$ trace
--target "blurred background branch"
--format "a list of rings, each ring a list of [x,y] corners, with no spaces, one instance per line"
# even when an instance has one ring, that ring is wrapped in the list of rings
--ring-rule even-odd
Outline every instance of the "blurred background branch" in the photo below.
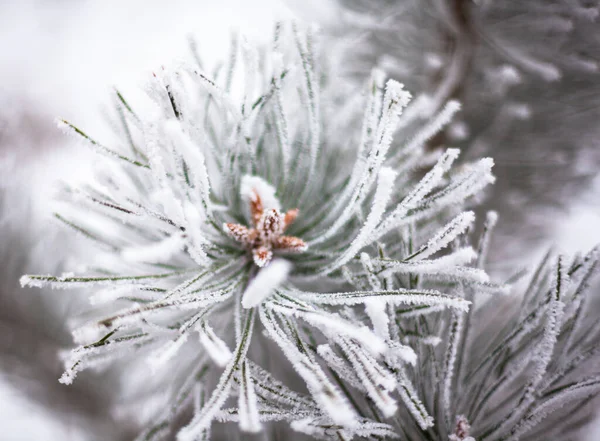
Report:
[[[489,154],[495,158],[498,180],[482,209],[496,208],[502,214],[495,246],[503,249],[492,258],[492,263],[498,268],[524,262],[552,241],[556,241],[557,224],[563,232],[568,230],[568,212],[592,187],[600,163],[599,132],[597,122],[600,117],[600,90],[599,84],[600,36],[596,30],[599,7],[597,2],[571,0],[514,2],[510,1],[434,0],[418,1],[410,0],[341,0],[338,4],[341,19],[324,23],[324,29],[336,40],[342,38],[354,43],[345,56],[350,73],[364,78],[375,64],[380,66],[392,77],[403,81],[412,92],[429,95],[431,113],[449,98],[462,102],[462,111],[447,129],[430,142],[430,148],[456,146],[467,152],[469,160]]]

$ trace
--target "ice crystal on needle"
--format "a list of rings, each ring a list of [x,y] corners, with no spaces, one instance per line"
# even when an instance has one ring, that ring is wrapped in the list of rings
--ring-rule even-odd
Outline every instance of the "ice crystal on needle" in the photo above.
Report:
[[[137,108],[117,92],[114,126],[119,130],[117,141],[101,143],[68,121],[61,124],[100,154],[91,183],[64,191],[56,218],[89,241],[90,261],[85,273],[65,276],[24,275],[22,285],[93,289],[91,319],[73,331],[79,346],[66,357],[62,382],[69,384],[82,369],[105,366],[119,358],[148,358],[156,381],[165,365],[169,370],[163,381],[171,398],[140,439],[159,439],[175,432],[180,441],[202,439],[221,427],[213,422],[238,422],[241,431],[259,432],[271,421],[286,421],[292,429],[323,439],[397,437],[402,433],[392,419],[403,408],[421,430],[433,426],[432,408],[420,398],[423,391],[414,383],[423,356],[422,345],[430,348],[439,343],[443,311],[460,318],[470,305],[464,294],[467,287],[490,294],[505,293],[506,287],[492,283],[481,269],[471,267],[479,254],[459,240],[474,222],[474,214],[461,208],[492,181],[490,158],[450,170],[459,153],[453,148],[438,156],[428,155],[423,146],[459,107],[452,101],[424,127],[417,126],[408,91],[376,70],[361,91],[335,78],[322,59],[312,32],[277,26],[271,50],[258,51],[235,38],[230,61],[210,76],[199,62],[157,71],[147,89],[153,104]],[[286,364],[295,370],[295,378],[281,377],[269,367]],[[416,329],[402,321],[419,319]],[[297,377],[305,384],[299,392]]]

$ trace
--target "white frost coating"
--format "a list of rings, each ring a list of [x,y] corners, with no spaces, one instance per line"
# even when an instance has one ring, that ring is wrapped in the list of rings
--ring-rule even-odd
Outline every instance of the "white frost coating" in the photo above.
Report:
[[[562,316],[564,312],[565,304],[562,300],[568,289],[569,279],[563,256],[559,256],[557,262],[550,293],[551,299],[546,314],[546,322],[544,328],[544,333],[538,349],[538,355],[532,379],[527,391],[528,394],[532,394],[543,379],[552,356],[561,328]]]
[[[215,101],[221,105],[225,109],[230,112],[233,117],[238,121],[242,119],[242,116],[240,112],[239,107],[234,101],[229,94],[226,93],[209,78],[210,76],[201,71],[197,66],[193,66],[185,62],[181,62],[179,66],[192,74],[196,76],[201,80],[200,83],[206,88],[207,92],[214,96],[216,99]]]
[[[396,387],[397,383],[392,372],[387,367],[380,364],[374,356],[365,350],[365,348],[343,337],[341,344],[346,344],[364,367],[366,372],[368,373],[371,379],[386,390],[391,391]],[[341,341],[335,341],[339,344]],[[351,358],[351,362],[354,363],[354,362]]]
[[[154,372],[155,371],[176,355],[176,354],[188,339],[188,333],[182,333],[174,340],[168,342],[160,348],[151,353],[148,360]]]
[[[457,237],[462,234],[471,226],[475,219],[475,214],[471,210],[460,214],[447,224],[433,237],[415,253],[408,259],[413,260],[417,260],[424,259],[444,248]]]
[[[255,316],[252,310],[247,315],[243,325],[244,333],[240,335],[235,351],[235,356],[231,357],[220,377],[218,382],[209,399],[199,412],[195,414],[189,424],[181,429],[177,435],[177,441],[193,441],[197,440],[200,434],[210,427],[211,422],[223,406],[230,394],[232,386],[234,372],[246,358],[246,356],[250,343],[255,320]]]
[[[457,355],[459,350],[459,346],[461,343],[461,337],[464,324],[464,315],[460,313],[453,313],[449,332],[448,345],[446,349],[444,360],[444,368],[443,385],[442,389],[443,393],[443,408],[446,416],[446,420],[450,421],[451,414],[454,410],[453,401],[454,398],[452,394],[453,392],[452,386],[454,378]]]
[[[25,275],[20,278],[21,287],[35,287],[40,288],[46,286],[48,286],[53,289],[72,289],[92,286],[111,285],[115,286],[120,285],[122,286],[134,284],[137,280],[133,277],[129,278],[93,277],[74,277],[67,273],[66,275],[58,276],[47,275],[43,276],[39,275]]]
[[[204,157],[199,146],[194,145],[188,135],[183,132],[181,125],[177,120],[170,120],[165,125],[165,130],[167,135],[173,144],[182,155],[188,164],[188,172],[192,175],[195,188],[200,193],[202,200],[205,205],[205,208],[209,209],[210,183]]]
[[[566,266],[563,256],[558,256],[555,268],[551,288],[548,294],[549,298],[549,302],[546,312],[546,321],[544,325],[542,337],[532,356],[534,366],[528,382],[525,387],[519,404],[495,431],[503,431],[514,426],[517,418],[522,418],[530,405],[535,400],[539,385],[542,383],[550,365],[561,328],[561,324],[565,306],[565,304],[562,299],[567,291],[569,282]]]
[[[146,336],[140,336],[136,338],[123,339],[119,341],[110,341],[98,346],[79,347],[60,355],[64,362],[65,370],[59,381],[64,384],[71,384],[76,377],[79,371],[86,369],[102,367],[118,358],[131,352],[132,346],[139,344],[145,344],[151,342],[153,339]]]
[[[289,171],[291,156],[291,149],[289,135],[289,126],[288,117],[285,109],[284,108],[281,89],[280,85],[276,88],[275,95],[275,108],[278,118],[274,118],[274,122],[281,147],[281,151],[284,164],[284,175],[288,175]],[[279,79],[283,71],[283,55],[278,53],[279,57],[274,57],[273,62],[273,77]],[[280,80],[275,80],[278,84]]]
[[[327,274],[345,264],[351,259],[365,246],[369,244],[368,238],[379,223],[384,212],[393,190],[393,184],[396,177],[396,172],[389,168],[385,167],[380,170],[379,174],[377,187],[370,212],[365,222],[359,232],[346,251],[343,253],[333,262],[320,271],[319,274]]]
[[[440,271],[449,270],[456,266],[468,264],[477,258],[477,254],[472,247],[464,247],[450,254],[435,259],[411,261],[400,261],[388,259],[382,259],[375,261],[384,271],[379,275],[382,276],[397,273],[431,274]]]
[[[440,337],[436,336],[426,336],[420,339],[420,341],[424,344],[436,347],[442,341]]]
[[[354,276],[356,275],[346,266],[341,267],[341,271],[345,281],[359,290],[366,290],[370,289],[367,283],[362,279]]]
[[[47,283],[45,281],[38,278],[34,278],[31,276],[27,275],[23,275],[19,280],[22,288],[28,287],[32,287],[41,288]],[[52,277],[49,274],[48,277]]]
[[[285,334],[266,310],[261,307],[260,312],[261,321],[267,330],[271,339],[272,337],[284,353],[296,371],[304,380],[308,388],[315,400],[320,406],[331,418],[335,423],[350,427],[356,426],[356,414],[348,402],[336,387],[332,384],[319,365],[305,353],[300,351],[296,345],[290,341]]]
[[[174,234],[163,240],[140,246],[124,248],[121,253],[122,258],[129,262],[165,263],[169,261],[184,248],[185,240],[181,234]]]
[[[386,302],[382,299],[371,299],[366,301],[365,302],[365,310],[370,319],[376,334],[383,339],[389,339],[389,327],[388,329],[389,319],[386,309]]]
[[[374,439],[377,437],[384,439],[399,439],[400,437],[395,431],[393,427],[388,424],[375,422],[370,420],[365,420],[358,428],[354,430],[355,435],[367,439]]]
[[[385,302],[380,299],[373,299],[365,302],[365,310],[370,319],[376,334],[384,340],[388,340],[390,338],[389,327],[389,318],[386,309],[387,306]],[[360,256],[361,262],[367,273],[367,277],[372,290],[381,290],[382,287],[379,278],[374,273],[374,269],[372,261],[368,254],[363,252]]]
[[[404,403],[423,431],[434,425],[434,419],[427,413],[427,409],[419,398],[403,367],[401,366],[397,366],[398,391],[401,398]]]
[[[423,316],[429,314],[431,314],[445,310],[445,305],[433,305],[426,308],[418,308],[404,311],[400,313],[403,318],[413,318]]]
[[[165,182],[167,179],[167,172],[165,163],[165,159],[161,153],[161,149],[157,143],[160,137],[156,126],[149,128],[148,132],[144,132],[145,144],[145,152],[148,157],[151,170],[151,172],[155,178],[159,188],[165,188]]]
[[[272,75],[273,78],[279,78],[285,70],[284,57],[283,53],[276,51],[274,51],[271,57],[271,61]]]
[[[406,147],[398,151],[403,155],[409,153],[422,146],[437,133],[447,124],[451,121],[452,117],[459,111],[461,107],[458,101],[450,100],[444,107],[435,117],[425,124],[423,128],[419,130]]]
[[[496,224],[498,219],[498,215],[496,211],[488,211],[486,214],[486,220],[484,225],[484,229],[480,238],[478,246],[478,250],[477,267],[481,268],[484,266],[485,260],[487,256],[491,234]]]
[[[382,289],[381,281],[380,280],[375,273],[375,269],[372,260],[368,254],[363,251],[360,255],[360,261],[364,268],[366,273],[367,279],[371,289],[378,290]]]
[[[482,270],[477,268],[458,266],[438,270],[427,274],[432,278],[440,280],[457,282],[461,281],[474,284],[477,288],[481,288],[484,291],[507,293],[508,286],[496,285],[489,282],[489,275]]]
[[[353,338],[362,344],[370,351],[375,354],[380,354],[385,350],[386,346],[384,340],[365,326],[358,326],[340,319],[332,315],[319,314],[316,313],[312,314],[299,314],[302,318],[314,326],[322,327],[324,332],[344,335]]]
[[[312,45],[312,35],[310,31],[306,33],[305,39],[300,38],[300,34],[295,24],[292,25],[299,54],[302,61],[302,65],[304,73],[304,85],[308,103],[307,109],[309,122],[310,134],[310,162],[309,167],[308,180],[313,182],[315,170],[319,153],[321,134],[321,129],[319,97],[319,82],[316,78],[315,68],[313,60]],[[304,186],[305,189],[309,186]]]
[[[129,285],[127,286],[118,286],[105,289],[97,291],[89,297],[89,301],[91,305],[96,306],[106,304],[114,301],[122,297],[130,295],[144,285],[133,286],[135,285]]]
[[[396,290],[376,291],[358,291],[339,293],[331,293],[305,292],[299,293],[299,297],[305,300],[319,304],[336,305],[354,305],[363,303],[367,300],[380,298],[391,304],[428,305],[435,305],[446,306],[463,311],[467,311],[471,302],[459,297],[455,297],[447,295],[435,290],[419,290],[397,289]]]
[[[206,266],[211,262],[203,247],[208,242],[201,232],[201,227],[203,224],[201,215],[196,206],[186,200],[183,205],[184,214],[187,226],[186,232],[189,236],[189,247],[188,249],[191,256],[195,262],[202,266]]]
[[[91,353],[78,359],[77,358],[67,359],[65,363],[65,370],[59,379],[59,383],[66,385],[72,384],[79,372],[85,369],[96,368],[105,364],[108,360],[105,358],[95,358],[95,359],[88,357],[96,354]]]
[[[429,107],[430,99],[426,94],[419,94],[413,99],[403,112],[402,117],[399,121],[397,127],[397,131],[401,131],[405,129],[417,121],[417,120],[422,121],[424,114],[428,111]]]
[[[74,342],[78,344],[87,344],[92,343],[99,340],[104,335],[109,331],[106,328],[95,323],[88,323],[73,330],[72,334]]]
[[[371,92],[369,96],[363,119],[363,125],[361,133],[361,140],[359,145],[359,149],[357,153],[357,161],[355,165],[355,170],[358,171],[362,164],[361,160],[368,145],[373,140],[379,116],[381,112],[383,89],[385,77],[385,72],[375,67],[371,72]],[[360,176],[353,171],[352,176]]]
[[[59,379],[59,383],[66,385],[71,385],[75,379],[77,375],[78,371],[74,369],[68,369],[63,372],[63,373]]]
[[[335,353],[329,344],[322,344],[317,347],[317,352],[336,373],[356,389],[364,391],[364,386],[361,384],[354,371],[347,363],[344,359],[336,354]]]
[[[468,198],[478,193],[485,187],[495,181],[495,177],[491,173],[494,163],[491,158],[484,158],[476,163],[465,166],[463,171],[451,179],[450,183],[433,195],[429,196],[417,203],[416,207],[418,210],[408,216],[406,211],[402,204],[378,226],[377,230],[372,235],[371,240],[376,240],[395,228],[400,227],[409,223],[435,216],[442,208],[456,204],[461,204]]]
[[[536,365],[533,373],[531,382],[527,391],[528,394],[533,394],[538,385],[543,379],[543,377],[546,373],[549,362],[550,363],[560,330],[560,324],[565,305],[562,301],[556,300],[551,302],[548,308],[545,328],[543,337],[538,350],[538,356],[536,359]]]
[[[506,295],[510,294],[512,289],[512,285],[501,284],[497,284],[490,282],[480,282],[471,280],[475,289],[482,293],[495,294]],[[469,268],[463,268],[468,269],[475,271],[477,269]]]
[[[243,361],[241,368],[239,395],[238,399],[239,419],[240,429],[245,432],[256,433],[261,430],[261,426],[258,409],[257,399],[253,383],[251,380],[251,375],[250,368],[247,361]]]
[[[588,397],[597,393],[600,388],[600,377],[595,377],[570,386],[559,392],[531,410],[513,429],[507,441],[518,441],[522,435],[538,424],[554,412],[559,410],[574,401],[580,401]]]
[[[315,421],[315,418],[310,417],[290,422],[290,426],[294,431],[308,435],[316,438],[317,437],[321,439],[328,439],[331,432],[331,430],[325,428],[329,426],[325,421],[319,425],[319,421]],[[348,430],[340,429],[333,433],[338,433],[340,439],[351,439],[348,435]]]
[[[345,320],[336,314],[320,310],[311,311],[279,304],[269,303],[268,307],[281,313],[289,316],[290,315],[300,317],[309,323],[320,328],[323,331],[333,335],[340,334],[353,338],[364,345],[375,354],[380,354],[386,349],[386,345],[383,339],[380,338],[367,327],[363,325],[360,326]]]
[[[313,416],[312,412],[302,409],[295,409],[294,411],[290,411],[284,408],[261,403],[260,408],[260,416],[261,422],[282,421],[291,421],[298,418]],[[214,420],[220,422],[240,422],[239,408],[226,408],[219,411],[215,416]],[[202,434],[203,438],[198,439],[206,440],[210,439],[210,436]]]
[[[356,190],[357,183],[362,179],[364,173],[362,173],[366,163],[365,153],[375,142],[375,133],[381,112],[383,89],[383,82],[385,78],[385,73],[376,68],[371,71],[371,88],[366,105],[362,123],[361,138],[356,156],[356,160],[352,171],[350,175],[350,182],[336,199],[332,208],[329,212],[325,214],[325,218],[328,222],[333,215],[344,208],[347,210],[348,201],[352,200],[353,196],[358,197]],[[335,221],[341,224],[344,220],[345,216],[338,216]],[[326,240],[327,234],[316,239],[319,240]],[[332,233],[333,229],[328,232]]]
[[[210,358],[219,366],[224,367],[230,361],[232,354],[226,343],[216,335],[211,327],[207,324],[203,322],[202,324],[197,327],[201,343],[206,350]]]
[[[196,309],[202,307],[211,305],[215,303],[223,301],[230,297],[236,286],[238,285],[239,281],[225,288],[213,291],[209,290],[198,290],[193,292],[197,294],[203,294],[200,296],[187,296],[183,298],[178,298],[170,299],[167,301],[156,301],[140,308],[139,312],[144,313],[151,312],[158,308],[159,309],[166,307],[176,307],[184,309]],[[133,315],[137,314],[137,311],[131,311]]]
[[[311,416],[307,417],[302,416],[302,418],[293,420],[290,425],[294,431],[306,434],[316,439],[331,440],[350,440],[359,437],[362,439],[374,439],[378,438],[387,439],[398,439],[399,437],[392,426],[388,424],[375,422],[366,418],[358,418],[356,426],[351,429],[347,428],[334,430],[330,422],[327,418]]]
[[[265,267],[260,269],[255,278],[250,281],[242,297],[242,306],[245,308],[251,308],[259,305],[271,294],[273,290],[282,284],[286,280],[291,268],[290,262],[282,259],[278,259],[273,261]]]
[[[276,379],[269,373],[256,364],[249,360],[247,360],[252,369],[253,376],[256,381],[255,388],[259,389],[261,396],[269,400],[273,401],[275,405],[280,404],[294,408],[303,408],[314,412],[318,411],[317,405],[310,397],[303,395],[291,390],[281,382]]]
[[[87,146],[101,155],[113,158],[118,158],[133,164],[137,162],[132,159],[127,157],[119,152],[112,150],[90,138],[83,132],[67,121],[62,119],[56,119],[55,121],[58,128],[65,134],[75,136]]]
[[[166,293],[163,298],[166,299],[173,297],[181,297],[187,294],[189,294],[190,290],[195,290],[198,286],[202,286],[201,284],[207,276],[207,272],[203,272],[195,275],[194,277],[187,279],[183,282],[177,285]],[[218,273],[220,270],[214,270],[214,273]]]
[[[275,209],[280,210],[281,206],[278,198],[277,197],[275,188],[262,178],[256,176],[244,175],[241,180],[240,193],[242,201],[246,201],[246,206],[254,197],[253,193],[255,191],[261,199],[264,209]]]
[[[309,242],[309,245],[317,244],[325,241],[335,235],[348,221],[354,213],[357,207],[364,199],[370,190],[375,176],[379,171],[384,161],[388,151],[402,110],[409,102],[411,94],[403,90],[403,85],[393,80],[389,80],[386,85],[386,92],[384,98],[383,114],[377,132],[376,139],[363,168],[356,168],[352,173],[361,173],[360,178],[350,177],[351,181],[355,183],[350,200],[341,197],[338,204],[332,210],[333,214],[343,207],[342,213],[335,219],[334,223],[323,232],[314,240]]]
[[[391,416],[397,411],[397,405],[394,399],[389,395],[389,391],[393,390],[396,385],[396,381],[388,370],[387,372],[377,364],[377,362],[369,357],[355,345],[351,341],[341,338],[336,340],[350,361],[354,369],[356,374],[365,388],[368,395],[385,416]]]
[[[477,162],[466,167],[467,170],[459,175],[450,185],[451,189],[442,200],[447,205],[462,202],[469,197],[476,194],[488,185],[495,182],[495,178],[491,172],[495,161],[491,158],[483,158]]]
[[[417,355],[414,350],[410,347],[394,341],[387,342],[389,347],[386,356],[386,360],[392,365],[397,365],[399,361],[403,361],[415,366],[417,359]]]
[[[382,148],[382,162],[391,144],[393,135],[398,124],[399,118],[403,110],[409,103],[412,96],[410,93],[404,90],[404,85],[390,78],[386,83],[386,89],[383,102],[382,115],[376,134],[376,141]]]
[[[392,218],[404,213],[409,209],[414,207],[419,201],[433,190],[441,181],[444,175],[451,167],[460,154],[460,150],[451,148],[446,150],[429,172],[422,178],[411,192],[390,215]]]
[[[182,224],[185,218],[182,203],[173,192],[166,184],[165,187],[152,193],[150,196],[151,201],[163,208],[161,212],[168,213],[170,218],[178,224]],[[149,211],[148,214],[152,214]]]

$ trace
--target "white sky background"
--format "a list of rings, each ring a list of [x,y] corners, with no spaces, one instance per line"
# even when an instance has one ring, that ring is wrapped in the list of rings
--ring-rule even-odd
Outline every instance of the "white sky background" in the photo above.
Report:
[[[126,91],[139,87],[148,73],[160,66],[186,54],[188,50],[187,38],[190,33],[196,37],[202,58],[210,63],[227,55],[231,30],[238,29],[250,40],[265,40],[271,37],[274,21],[295,17],[287,5],[293,5],[295,13],[311,19],[328,20],[335,19],[334,13],[320,1],[244,0],[6,0],[0,3],[0,106],[4,96],[27,98],[37,109],[43,118],[63,117],[93,133],[103,129],[104,121],[97,116],[100,104],[105,101],[113,84]],[[14,389],[6,378],[0,377],[0,425],[2,429],[2,440],[77,441],[90,439],[83,428],[61,426],[53,417]],[[600,242],[600,208],[589,210],[599,206],[600,178],[594,191],[586,194],[580,203],[575,204],[569,215],[557,222],[556,239],[560,248],[569,252],[590,247],[593,242]],[[41,179],[48,180],[63,172],[44,173]]]
[[[291,11],[279,0],[246,1],[242,0],[173,0],[169,1],[149,0],[108,0],[100,2],[88,0],[21,0],[4,2],[0,10],[0,39],[3,43],[0,53],[0,85],[13,93],[23,92],[36,100],[49,111],[70,118],[96,119],[98,105],[113,84],[126,88],[140,84],[145,74],[161,65],[185,54],[188,48],[186,41],[187,35],[193,33],[197,38],[204,59],[214,59],[227,53],[230,31],[238,27],[250,39],[265,39],[271,34],[274,20],[291,17]]]

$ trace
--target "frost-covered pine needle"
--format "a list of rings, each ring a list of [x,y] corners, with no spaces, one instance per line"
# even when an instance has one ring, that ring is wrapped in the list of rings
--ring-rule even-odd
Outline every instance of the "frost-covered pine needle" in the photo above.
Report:
[[[278,25],[274,46],[258,52],[247,43],[237,46],[224,75],[206,73],[201,66],[185,63],[155,72],[146,88],[152,103],[138,108],[119,92],[116,140],[100,144],[70,122],[64,125],[99,154],[95,174],[86,185],[66,189],[58,204],[61,220],[87,240],[87,270],[79,274],[22,276],[23,286],[86,289],[94,306],[74,334],[79,345],[66,358],[62,382],[70,384],[81,370],[130,359],[148,358],[154,382],[162,380],[168,399],[141,436],[148,440],[176,434],[178,441],[204,439],[217,430],[214,423],[237,423],[243,432],[258,432],[274,421],[283,421],[292,429],[326,440],[392,437],[416,440],[424,431],[444,437],[461,436],[443,424],[454,423],[459,408],[475,433],[505,433],[504,426],[480,426],[473,412],[485,412],[487,386],[509,350],[519,351],[522,341],[511,341],[487,356],[469,358],[471,364],[458,366],[463,359],[463,323],[474,293],[504,294],[508,287],[490,281],[483,269],[471,267],[480,256],[462,237],[475,221],[472,211],[462,211],[466,202],[493,181],[490,158],[463,165],[457,173],[450,169],[460,152],[450,148],[423,177],[409,165],[423,163],[427,155],[420,147],[457,108],[454,102],[422,127],[400,121],[411,96],[397,81],[385,79],[377,70],[361,90],[330,76],[310,32]],[[561,288],[560,299],[542,297],[530,319],[531,345],[541,338],[530,382],[521,403],[510,416],[516,435],[528,427],[537,398],[556,385],[545,380],[554,371],[553,356],[561,341],[567,288]],[[276,378],[283,364],[306,384],[300,393],[296,379]],[[451,345],[444,323],[451,317],[454,321]],[[518,337],[529,343],[525,330]],[[443,407],[433,401],[443,396]]]

